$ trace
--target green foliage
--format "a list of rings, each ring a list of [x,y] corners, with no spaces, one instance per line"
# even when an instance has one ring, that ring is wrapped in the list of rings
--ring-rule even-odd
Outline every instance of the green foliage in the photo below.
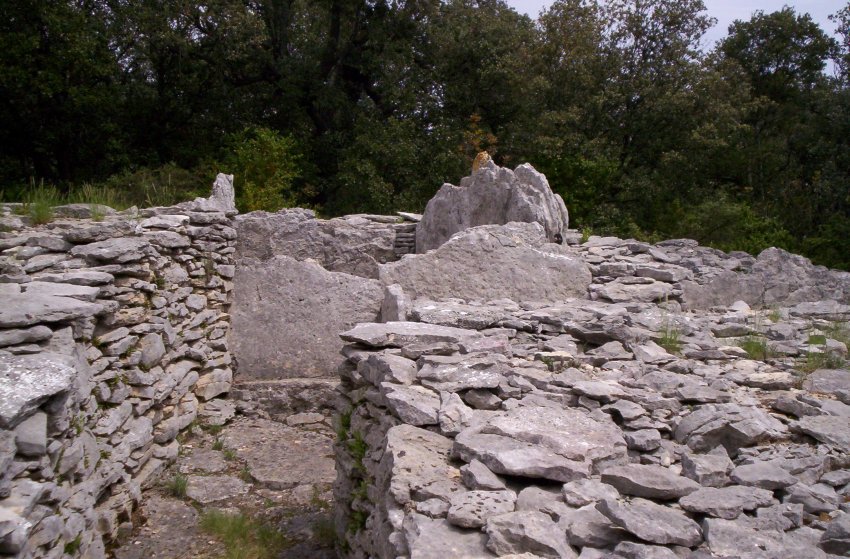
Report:
[[[214,450],[223,450],[224,446],[224,443],[222,439],[218,438],[213,442],[212,448]]]
[[[237,197],[237,205],[241,211],[248,212],[258,210],[273,211],[294,205],[297,199],[296,193],[293,189],[293,181],[299,176],[299,163],[300,157],[297,152],[297,142],[291,137],[282,135],[272,130],[260,127],[246,130],[230,139],[231,148],[224,161],[224,170],[233,174]]]
[[[677,328],[668,324],[662,332],[660,337],[656,343],[668,352],[677,356],[681,351],[682,345],[683,345],[680,339],[680,334]]]
[[[289,543],[282,533],[244,514],[229,514],[216,510],[202,513],[200,521],[201,529],[219,539],[224,547],[223,557],[227,559],[274,559]]]
[[[82,543],[82,534],[78,534],[74,539],[70,541],[65,544],[63,550],[65,554],[73,556],[76,555],[80,548]]]
[[[188,477],[182,474],[178,473],[173,476],[173,478],[167,483],[167,491],[173,496],[182,499],[186,497],[188,484]]]
[[[63,204],[62,197],[58,190],[52,185],[45,185],[43,182],[36,186],[33,182],[25,195],[23,203],[20,209],[20,213],[28,217],[33,225],[39,225],[51,222],[54,218],[53,207]]]
[[[766,338],[756,335],[751,335],[739,341],[739,346],[746,351],[750,359],[766,361],[774,356],[768,345]]]
[[[227,460],[231,461],[236,460],[238,456],[235,450],[231,449],[224,449],[223,454],[223,455],[226,461]]]

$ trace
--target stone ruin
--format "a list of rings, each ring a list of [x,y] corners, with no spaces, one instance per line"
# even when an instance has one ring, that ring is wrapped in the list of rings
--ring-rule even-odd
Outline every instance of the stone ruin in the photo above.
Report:
[[[170,207],[107,213],[100,222],[85,217],[89,207],[56,208],[62,219],[31,228],[4,205],[0,257],[0,557],[104,557],[129,526],[143,493],[179,454],[179,434],[197,422],[221,425],[252,409],[291,424],[307,415],[335,428],[337,554],[350,558],[545,557],[593,559],[824,558],[850,555],[850,372],[845,361],[850,330],[850,277],[775,248],[752,255],[717,251],[684,239],[648,244],[608,237],[583,238],[568,227],[567,211],[541,175],[525,164],[513,171],[488,164],[458,186],[444,185],[423,214],[358,215],[322,221],[305,209],[235,215],[230,178],[220,174],[212,197]]]

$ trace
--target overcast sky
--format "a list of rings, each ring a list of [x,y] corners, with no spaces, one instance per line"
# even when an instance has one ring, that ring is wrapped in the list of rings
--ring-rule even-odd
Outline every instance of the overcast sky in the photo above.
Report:
[[[779,10],[785,5],[791,6],[799,13],[808,12],[828,34],[834,34],[835,28],[827,18],[829,14],[837,12],[844,4],[842,0],[807,0],[799,2],[776,0],[704,0],[709,15],[717,19],[717,25],[708,32],[706,38],[709,46],[715,41],[725,36],[729,26],[735,19],[748,20],[754,11],[761,10],[767,13]],[[541,9],[550,5],[552,1],[530,0],[507,0],[508,4],[512,6],[518,11],[536,18]]]

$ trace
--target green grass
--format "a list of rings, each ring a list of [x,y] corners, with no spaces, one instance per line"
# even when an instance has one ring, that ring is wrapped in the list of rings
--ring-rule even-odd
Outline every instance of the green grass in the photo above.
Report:
[[[337,539],[335,528],[332,518],[328,517],[322,517],[315,521],[312,526],[312,530],[315,541],[324,547],[330,548],[335,546]]]
[[[225,459],[231,461],[236,460],[238,456],[235,450],[231,449],[224,449],[223,451],[223,455]]]
[[[751,335],[739,341],[739,346],[746,351],[749,357],[754,360],[760,360],[764,361],[773,357],[773,354],[768,346],[767,340],[764,338],[759,336]]]
[[[30,187],[25,193],[23,200],[23,204],[17,211],[20,215],[29,217],[33,225],[39,225],[51,222],[54,218],[53,207],[63,203],[63,197],[55,187],[42,183],[36,186],[33,180]]]
[[[171,495],[178,498],[185,498],[186,496],[188,484],[188,480],[187,476],[177,473],[168,484],[167,488]]]
[[[808,351],[805,356],[797,360],[795,368],[802,372],[807,374],[820,369],[840,369],[845,367],[847,363],[842,357],[834,353],[823,351],[824,352]]]
[[[212,446],[213,451],[214,450],[223,450],[224,446],[223,440],[219,439],[216,439]]]
[[[65,554],[70,555],[75,555],[79,550],[81,546],[82,540],[82,534],[78,534],[74,539],[69,542],[65,544],[63,550]]]
[[[680,354],[683,343],[680,339],[680,333],[677,328],[667,325],[661,333],[661,336],[656,343],[663,348],[669,353],[676,355]]]
[[[225,548],[223,557],[227,559],[273,559],[288,543],[284,535],[271,527],[265,525],[243,514],[226,514],[219,511],[211,511],[203,514],[200,521],[201,528],[221,541]]]

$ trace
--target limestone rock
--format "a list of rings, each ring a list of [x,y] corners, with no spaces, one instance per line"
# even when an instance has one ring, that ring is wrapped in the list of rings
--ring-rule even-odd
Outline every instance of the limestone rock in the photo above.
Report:
[[[436,343],[453,343],[481,337],[479,333],[457,328],[410,322],[389,322],[387,323],[364,323],[358,324],[352,329],[341,333],[340,337],[345,341],[354,342],[373,347],[402,347],[409,344]]]
[[[519,165],[514,171],[498,167],[491,163],[461,181],[460,187],[444,184],[427,205],[417,229],[416,242],[417,252],[422,253],[440,246],[456,233],[477,226],[491,224],[505,224],[511,222],[533,222],[541,225],[549,242],[562,242],[568,226],[568,212],[560,196],[553,193],[545,177],[528,164]]]
[[[682,513],[674,509],[659,505],[647,500],[637,498],[628,503],[620,503],[614,500],[601,500],[596,505],[597,509],[616,524],[641,539],[651,543],[666,545],[671,544],[692,547],[698,545],[702,540],[702,534],[699,525]]]
[[[69,390],[78,374],[73,361],[66,357],[49,353],[42,353],[37,355],[27,356],[0,355],[0,427],[9,429],[17,425],[50,397]]]
[[[250,486],[238,478],[229,476],[189,476],[186,491],[187,496],[201,504],[207,504],[226,499],[248,492]]]
[[[697,491],[700,487],[697,483],[685,477],[677,475],[668,469],[657,465],[649,465],[632,464],[624,466],[616,466],[603,470],[601,480],[613,487],[623,494],[663,500],[676,499]]]
[[[451,495],[447,519],[452,524],[464,528],[477,528],[485,525],[488,518],[514,511],[516,495],[513,491],[504,490],[500,491],[472,491]]]
[[[248,379],[331,376],[341,361],[339,353],[343,345],[337,335],[358,323],[376,321],[382,298],[382,288],[374,281],[339,273],[328,272],[315,263],[297,261],[284,255],[265,261],[244,259],[238,268],[234,281],[231,342],[233,355],[239,364],[240,378]]]
[[[559,559],[576,559],[578,555],[569,547],[565,536],[548,515],[534,511],[518,511],[490,517],[485,527],[485,532],[488,537],[487,548],[500,556],[515,553],[530,552],[540,557]]]
[[[702,488],[682,498],[679,502],[684,510],[730,520],[737,518],[742,512],[771,505],[774,501],[772,492],[767,490],[753,487],[732,486],[720,488]]]
[[[546,242],[542,226],[535,223],[509,223],[505,225],[484,225],[458,233],[450,240],[431,253],[405,257],[400,261],[384,265],[380,269],[380,279],[385,284],[399,284],[411,296],[433,299],[456,298],[485,301],[504,298],[514,300],[559,301],[573,297],[584,297],[591,279],[588,267],[570,248]]]
[[[87,302],[67,297],[21,293],[15,295],[11,294],[4,296],[3,304],[0,308],[0,327],[11,328],[29,326],[44,322],[48,323],[61,322],[90,317],[103,312],[104,306],[98,303]]]
[[[424,559],[446,559],[450,557],[462,557],[470,559],[491,559],[492,555],[485,549],[486,537],[479,531],[462,530],[453,526],[443,519],[431,519],[419,514],[409,514],[404,518],[403,530],[411,558]]]

